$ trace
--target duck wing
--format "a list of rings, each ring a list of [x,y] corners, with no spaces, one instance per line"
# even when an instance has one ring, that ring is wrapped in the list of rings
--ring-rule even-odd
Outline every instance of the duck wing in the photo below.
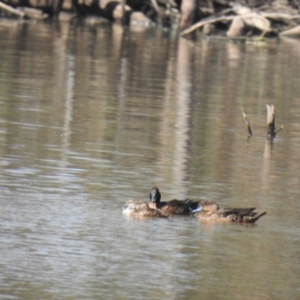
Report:
[[[217,213],[217,214],[224,215],[225,217],[232,214],[241,217],[248,216],[252,215],[250,214],[256,209],[253,207],[251,208],[223,208],[218,210]]]
[[[264,216],[267,212],[254,212],[255,208],[223,208],[225,209],[220,209],[215,213],[222,217],[226,218],[231,221],[234,222],[251,223],[255,223],[260,217]]]
[[[162,202],[160,203],[160,207],[163,211],[168,213],[171,214],[190,214],[192,208],[192,210],[197,208],[199,202],[195,202],[190,199],[181,200],[173,199],[173,200],[166,202]]]
[[[139,217],[155,217],[164,218],[168,218],[169,215],[165,212],[160,209],[153,209],[149,208],[148,210],[140,211],[138,213]]]
[[[240,220],[244,223],[255,223],[260,217],[264,216],[267,212],[252,212],[251,214],[247,216],[243,216],[242,220]]]

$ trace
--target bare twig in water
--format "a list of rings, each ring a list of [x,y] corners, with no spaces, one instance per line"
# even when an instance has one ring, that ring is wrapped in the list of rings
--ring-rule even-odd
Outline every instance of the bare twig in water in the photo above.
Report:
[[[281,127],[275,131],[274,135],[275,133],[275,135],[285,127],[282,125],[281,126]]]
[[[268,131],[267,133],[269,138],[274,138],[279,131],[283,129],[283,124],[280,128],[276,130],[275,127],[275,107],[274,105],[270,105],[266,104],[267,110],[267,121]]]
[[[267,133],[268,137],[273,138],[275,137],[275,109],[274,105],[270,105],[266,104],[267,110],[267,128],[268,126]]]
[[[248,133],[248,137],[251,137],[252,135],[252,131],[251,127],[250,122],[245,112],[244,111],[243,107],[241,108],[243,115],[243,116],[245,120],[247,127]]]

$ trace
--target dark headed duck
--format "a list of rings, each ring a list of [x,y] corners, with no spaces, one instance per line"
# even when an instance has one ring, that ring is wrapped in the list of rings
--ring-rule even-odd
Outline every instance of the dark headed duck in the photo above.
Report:
[[[149,207],[155,209],[159,209],[168,214],[169,215],[190,215],[193,210],[197,209],[199,202],[195,202],[189,199],[183,200],[176,200],[176,199],[169,201],[165,202],[161,202],[161,195],[159,190],[157,187],[153,187],[150,192],[149,194],[150,204],[149,202]]]

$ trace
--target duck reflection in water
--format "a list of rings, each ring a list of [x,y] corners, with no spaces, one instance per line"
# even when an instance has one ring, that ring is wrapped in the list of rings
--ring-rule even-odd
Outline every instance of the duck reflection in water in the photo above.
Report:
[[[183,200],[179,200],[175,199],[170,201],[165,202],[161,202],[161,195],[159,190],[157,187],[153,187],[150,192],[149,194],[150,204],[149,202],[149,207],[155,209],[159,209],[168,214],[169,215],[190,215],[192,211],[198,208],[199,202],[199,201],[196,202],[189,199]]]
[[[199,220],[204,221],[216,221],[229,222],[250,223],[254,223],[261,217],[267,213],[265,212],[254,212],[255,208],[220,208],[216,202],[212,201],[203,201],[198,208],[193,210],[193,213],[200,212],[199,217],[198,215]]]

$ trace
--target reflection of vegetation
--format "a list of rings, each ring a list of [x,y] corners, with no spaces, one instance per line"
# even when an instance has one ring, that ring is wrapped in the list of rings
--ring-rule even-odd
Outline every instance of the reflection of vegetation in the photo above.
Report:
[[[250,181],[258,171],[245,170],[248,161],[252,167],[259,167],[263,147],[258,140],[252,140],[250,144],[244,145],[244,133],[241,117],[237,108],[245,104],[257,128],[257,136],[265,134],[260,129],[265,117],[265,104],[269,99],[282,97],[285,89],[285,98],[290,99],[297,87],[270,75],[285,73],[286,56],[278,52],[276,63],[272,58],[275,51],[274,45],[228,44],[204,41],[196,45],[186,40],[164,39],[165,33],[152,30],[127,33],[118,25],[106,30],[102,27],[90,30],[86,27],[71,27],[67,24],[61,24],[60,34],[52,34],[51,25],[42,25],[43,35],[37,31],[32,23],[10,30],[11,40],[16,41],[12,51],[23,50],[23,55],[12,59],[11,52],[2,47],[2,63],[9,72],[5,74],[6,81],[2,81],[3,97],[13,97],[12,101],[6,102],[6,115],[1,117],[12,121],[5,125],[7,149],[3,153],[27,154],[24,164],[31,164],[37,161],[41,164],[43,173],[52,173],[50,166],[73,167],[89,170],[85,174],[89,187],[101,174],[105,174],[103,181],[114,174],[113,164],[118,165],[118,172],[134,180],[140,180],[140,173],[148,184],[146,190],[155,182],[167,181],[174,182],[183,195],[204,193],[206,186],[213,187],[214,193],[223,190],[230,193],[224,186],[234,179],[239,187],[239,193],[246,194],[258,181]],[[277,102],[276,106],[281,114],[285,113],[288,102]],[[187,181],[191,183],[191,190],[185,190]],[[10,149],[16,143],[24,146]],[[15,78],[10,77],[15,73],[20,74]],[[291,72],[297,72],[291,65]],[[61,158],[67,161],[61,165]],[[146,166],[152,166],[152,172]]]

